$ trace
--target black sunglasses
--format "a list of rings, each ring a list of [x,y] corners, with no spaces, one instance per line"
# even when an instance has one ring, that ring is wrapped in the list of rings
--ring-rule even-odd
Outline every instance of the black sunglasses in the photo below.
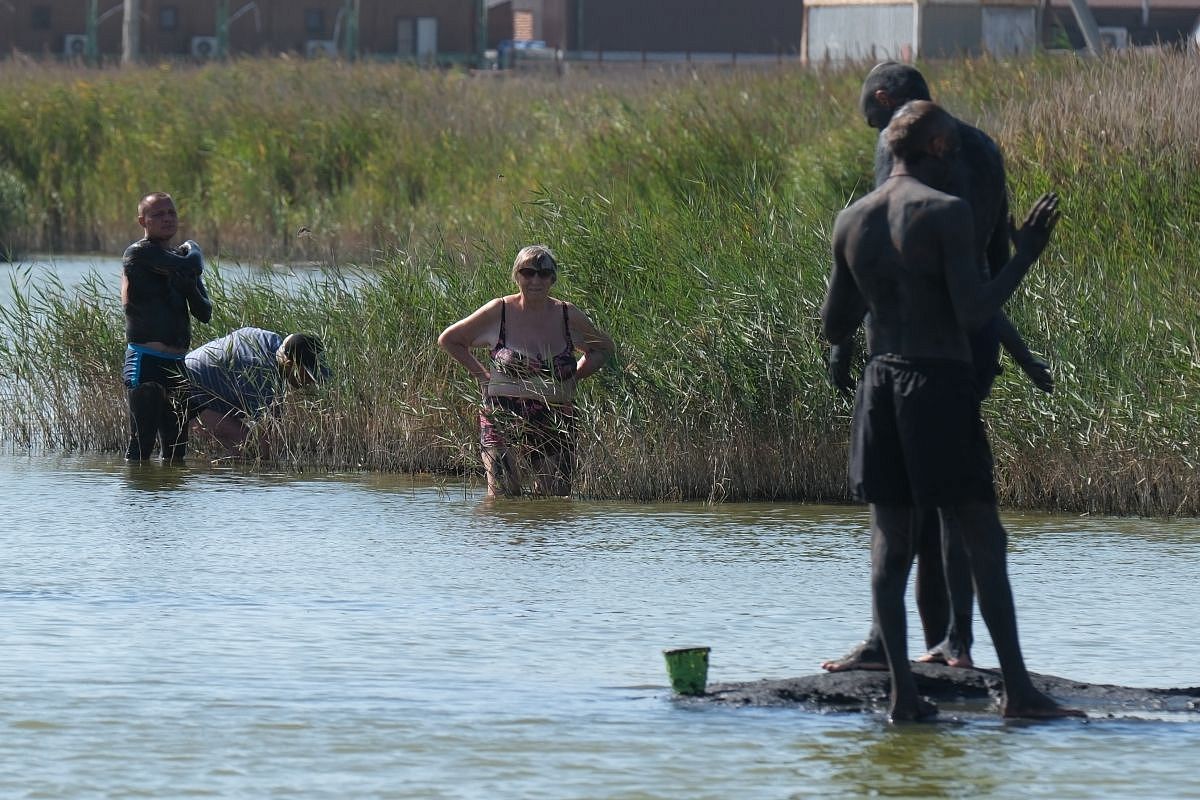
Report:
[[[536,269],[529,267],[525,267],[517,270],[518,274],[527,279],[532,278],[536,276],[548,279],[556,276],[556,270],[550,269]]]

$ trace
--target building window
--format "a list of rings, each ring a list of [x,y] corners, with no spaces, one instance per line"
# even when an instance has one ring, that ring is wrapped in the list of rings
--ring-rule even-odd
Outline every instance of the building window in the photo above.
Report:
[[[159,12],[159,28],[163,31],[174,31],[178,26],[178,9],[174,6],[163,6]]]
[[[513,11],[513,39],[516,41],[531,41],[535,39],[534,30],[534,14],[530,11]]]
[[[51,8],[48,6],[34,6],[32,10],[31,25],[34,30],[47,30],[51,28]]]
[[[319,35],[323,35],[325,31],[325,17],[324,10],[320,9],[307,9],[304,16],[305,24],[305,29],[308,34]]]

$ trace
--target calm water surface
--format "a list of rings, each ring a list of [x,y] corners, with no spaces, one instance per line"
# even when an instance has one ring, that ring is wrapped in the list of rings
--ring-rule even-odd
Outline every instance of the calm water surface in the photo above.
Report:
[[[27,294],[31,287],[44,286],[55,280],[68,290],[94,277],[113,292],[114,297],[120,292],[121,260],[119,256],[98,254],[94,255],[68,255],[62,256],[36,255],[11,263],[0,260],[0,306],[11,302],[14,296],[14,289]],[[237,280],[252,280],[256,282],[280,282],[285,285],[294,285],[310,279],[319,279],[326,275],[321,268],[310,265],[284,266],[245,265],[227,261],[208,263],[208,269],[218,268],[223,276]],[[359,279],[356,274],[338,275],[352,282]]]
[[[0,456],[3,544],[0,548],[0,797],[611,798],[998,797],[1199,797],[1200,714],[1110,718],[1031,725],[978,717],[926,726],[889,726],[879,714],[817,714],[791,709],[706,708],[672,701],[660,655],[662,647],[698,643],[713,647],[710,681],[805,675],[863,635],[867,626],[867,539],[862,512],[854,508],[759,504],[722,506],[513,501],[487,506],[472,487],[434,485],[399,476],[290,476],[122,463],[113,457]],[[1011,515],[1012,572],[1030,668],[1090,681],[1164,687],[1200,685],[1196,587],[1200,523]],[[975,653],[984,666],[996,663],[984,634]]]

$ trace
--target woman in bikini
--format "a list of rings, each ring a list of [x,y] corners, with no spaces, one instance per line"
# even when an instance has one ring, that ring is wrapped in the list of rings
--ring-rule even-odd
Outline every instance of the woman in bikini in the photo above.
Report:
[[[449,326],[439,337],[437,344],[465,367],[483,385],[480,418],[482,458],[487,477],[489,496],[522,494],[524,487],[523,474],[527,463],[533,494],[560,496],[570,494],[574,451],[574,392],[578,381],[593,374],[608,360],[614,348],[611,338],[599,329],[577,307],[549,296],[557,277],[557,264],[550,249],[542,245],[531,245],[519,251],[511,271],[519,293],[492,300],[467,317]],[[472,353],[473,348],[491,349],[486,366]]]

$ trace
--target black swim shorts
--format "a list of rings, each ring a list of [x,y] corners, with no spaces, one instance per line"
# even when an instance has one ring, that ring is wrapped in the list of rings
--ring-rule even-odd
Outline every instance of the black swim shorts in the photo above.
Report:
[[[859,501],[892,505],[949,506],[972,502],[995,503],[993,460],[979,411],[979,397],[971,366],[966,362],[936,359],[909,359],[891,355],[874,356],[868,363],[858,388],[852,424],[849,473],[852,492]]]

